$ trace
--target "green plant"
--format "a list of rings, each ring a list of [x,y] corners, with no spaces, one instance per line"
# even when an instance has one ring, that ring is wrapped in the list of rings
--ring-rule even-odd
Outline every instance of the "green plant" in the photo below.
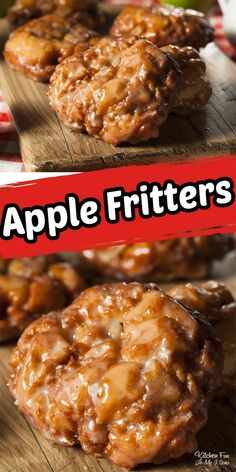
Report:
[[[14,2],[14,0],[0,0],[0,18],[5,16],[7,12],[7,11],[9,8]]]
[[[211,6],[215,3],[215,0],[164,0],[165,3],[172,4],[177,7],[189,8],[198,10],[203,12],[207,12]]]

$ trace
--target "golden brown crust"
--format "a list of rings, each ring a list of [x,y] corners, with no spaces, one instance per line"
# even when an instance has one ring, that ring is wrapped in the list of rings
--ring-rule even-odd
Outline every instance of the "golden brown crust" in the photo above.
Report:
[[[134,143],[157,137],[161,126],[171,111],[184,116],[203,108],[207,103],[211,95],[211,88],[206,76],[206,68],[197,51],[190,47],[182,48],[171,46],[159,49],[146,40],[141,40],[134,37],[112,39],[103,37],[95,46],[84,52],[71,56],[57,68],[51,79],[51,85],[49,94],[52,107],[58,114],[63,123],[75,131],[86,131],[90,134],[116,145],[125,141]]]
[[[168,294],[178,300],[178,301],[194,310],[199,312],[205,315],[211,324],[215,325],[220,322],[226,316],[236,315],[236,303],[234,298],[230,292],[223,283],[212,281],[206,281],[206,282],[198,284],[189,283],[173,287],[168,292]]]
[[[236,321],[236,302],[230,291],[226,288],[224,284],[212,281],[208,281],[199,285],[191,284],[182,285],[175,287],[168,292],[171,296],[187,306],[204,314],[214,326],[214,330],[221,341],[223,346],[224,362],[223,382],[217,393],[218,396],[230,395],[236,391],[236,343],[235,339]]]
[[[9,340],[19,336],[26,327],[35,319],[44,314],[67,306],[79,292],[85,288],[84,280],[81,277],[70,264],[57,261],[57,257],[47,256],[42,256],[34,258],[15,259],[9,263],[7,273],[0,275],[0,341]]]
[[[52,14],[52,13],[63,18],[67,18],[76,13],[77,19],[78,22],[92,29],[101,27],[103,23],[103,16],[96,4],[93,0],[16,0],[13,6],[9,9],[7,18],[13,28],[18,27],[34,18],[38,18],[45,15]]]
[[[185,46],[191,46],[197,49],[204,46],[213,40],[213,30],[205,16],[202,14],[193,10],[186,10],[168,5],[162,6],[155,6],[149,7],[135,7],[129,6],[123,9],[114,22],[109,33],[114,36],[134,35],[145,38],[153,42],[160,47],[172,44],[182,47]]]
[[[186,47],[180,48],[172,45],[161,48],[162,52],[167,53],[171,58],[175,60],[179,67],[181,72],[176,91],[172,98],[170,106],[170,111],[177,114],[185,116],[204,108],[210,99],[212,93],[212,89],[206,75],[206,66],[204,62],[200,57],[197,51],[191,47]]]
[[[97,33],[78,23],[77,14],[66,19],[60,17],[56,15],[48,15],[29,22],[12,32],[8,40],[5,45],[4,54],[6,60],[11,67],[32,79],[39,81],[48,81],[54,71],[57,64],[76,51],[82,51],[88,48],[98,36]]]
[[[104,249],[86,250],[81,253],[83,260],[92,273],[92,277],[98,274],[107,277],[111,277],[115,279],[136,280],[154,282],[190,279],[199,279],[205,277],[209,274],[213,260],[222,259],[228,252],[234,248],[235,243],[235,239],[233,235],[214,235],[212,236],[198,236],[191,238],[182,238],[156,242],[144,243],[137,243],[120,246],[111,247]]]
[[[8,275],[13,275],[21,277],[30,278],[40,275],[46,272],[49,265],[55,263],[62,262],[60,256],[56,254],[51,254],[53,255],[31,257],[19,258],[12,259],[7,261],[7,270],[4,272],[10,274]]]
[[[52,107],[58,114],[63,123],[76,131],[86,131],[90,134],[116,145],[126,141],[135,143],[159,136],[159,127],[167,119],[170,97],[175,90],[178,73],[173,62],[154,45],[147,41],[133,37],[112,39],[107,37],[97,42],[96,46],[92,47],[83,53],[71,56],[57,67],[51,79],[51,85],[49,94]]]
[[[144,285],[133,283],[98,286],[87,289],[64,311],[49,314],[34,322],[23,334],[11,358],[11,365],[14,371],[8,383],[20,409],[47,438],[64,445],[80,444],[85,451],[107,457],[117,465],[131,468],[138,464],[149,462],[161,463],[195,450],[197,446],[195,435],[206,422],[209,404],[221,377],[222,362],[220,345],[210,326],[201,315],[195,315],[158,289],[154,284]]]

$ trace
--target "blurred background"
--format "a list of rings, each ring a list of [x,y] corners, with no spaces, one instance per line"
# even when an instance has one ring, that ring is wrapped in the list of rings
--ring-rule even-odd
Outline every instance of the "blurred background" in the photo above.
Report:
[[[211,6],[215,3],[215,0],[164,0],[163,3],[167,3],[172,4],[179,7],[190,8],[196,9],[202,11],[207,12]],[[14,0],[0,0],[0,16],[5,16],[7,10],[14,2]],[[119,2],[117,1],[113,3],[119,4],[118,3],[122,4],[127,3],[133,3],[132,0],[129,2],[128,1],[124,2],[122,0]],[[143,2],[140,0],[139,4],[145,3],[145,0]]]
[[[218,46],[227,54],[234,59],[236,58],[236,54],[235,50],[236,46],[236,0],[160,0],[96,0],[104,4],[116,6],[132,5],[141,6],[139,5],[148,6],[154,4],[171,4],[178,7],[188,8],[198,10],[207,14],[210,18],[216,31],[216,42],[219,40]],[[3,18],[6,14],[9,7],[13,4],[15,0],[0,0],[0,18]],[[27,6],[27,1],[31,4],[32,0],[24,0],[25,5]],[[229,44],[233,47],[233,49],[230,49]],[[227,40],[228,44],[224,41]]]

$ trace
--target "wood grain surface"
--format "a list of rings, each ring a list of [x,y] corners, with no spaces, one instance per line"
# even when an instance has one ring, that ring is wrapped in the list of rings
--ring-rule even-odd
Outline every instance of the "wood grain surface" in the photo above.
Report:
[[[147,164],[155,162],[178,160],[203,156],[209,156],[230,155],[236,152],[236,65],[211,43],[201,53],[207,64],[208,75],[212,83],[214,92],[209,104],[204,111],[196,113],[187,119],[171,115],[162,128],[160,137],[145,144],[134,146],[130,145],[114,147],[85,134],[72,132],[62,125],[48,103],[47,91],[48,85],[37,83],[10,69],[0,57],[0,82],[3,92],[11,110],[19,135],[21,154],[28,171],[87,171],[119,166]],[[3,43],[6,36],[6,24],[3,20],[0,24],[0,34]]]
[[[8,365],[9,358],[13,345],[4,344],[0,348],[0,472],[120,472],[124,470],[110,464],[107,460],[97,459],[91,455],[87,455],[78,447],[71,448],[56,446],[42,437],[40,433],[33,428],[16,407],[6,385],[10,374],[10,369]],[[229,456],[229,465],[196,465],[196,459],[194,455],[185,456],[183,459],[160,466],[148,465],[135,468],[135,472],[234,472],[236,468],[236,409],[233,399],[224,403],[215,401],[211,408],[208,423],[198,435],[199,445],[197,450],[212,453],[226,452]],[[215,269],[214,277],[220,277],[233,292],[236,297],[236,285],[235,266],[236,258],[229,257],[224,263],[218,263]]]

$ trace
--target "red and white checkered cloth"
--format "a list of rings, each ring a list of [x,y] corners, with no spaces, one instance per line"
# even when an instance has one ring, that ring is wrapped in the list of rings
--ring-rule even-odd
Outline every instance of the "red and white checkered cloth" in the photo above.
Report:
[[[17,133],[9,111],[8,105],[5,102],[0,89],[0,172],[15,172],[24,171],[24,167],[20,156]]]
[[[8,107],[3,97],[0,88],[0,172],[26,172],[20,156],[17,135]],[[222,16],[219,8],[215,8],[210,16],[210,20],[215,29],[215,41],[219,48],[231,58],[236,59],[236,51],[229,43],[224,34]],[[140,3],[145,4],[150,4],[152,0],[105,0],[105,3],[110,4],[122,5],[129,4],[139,5]]]
[[[236,50],[230,43],[226,37],[224,33],[223,20],[221,11],[219,7],[216,7],[212,12],[210,16],[210,21],[215,31],[215,41],[218,47],[227,55],[234,60],[236,60]]]

